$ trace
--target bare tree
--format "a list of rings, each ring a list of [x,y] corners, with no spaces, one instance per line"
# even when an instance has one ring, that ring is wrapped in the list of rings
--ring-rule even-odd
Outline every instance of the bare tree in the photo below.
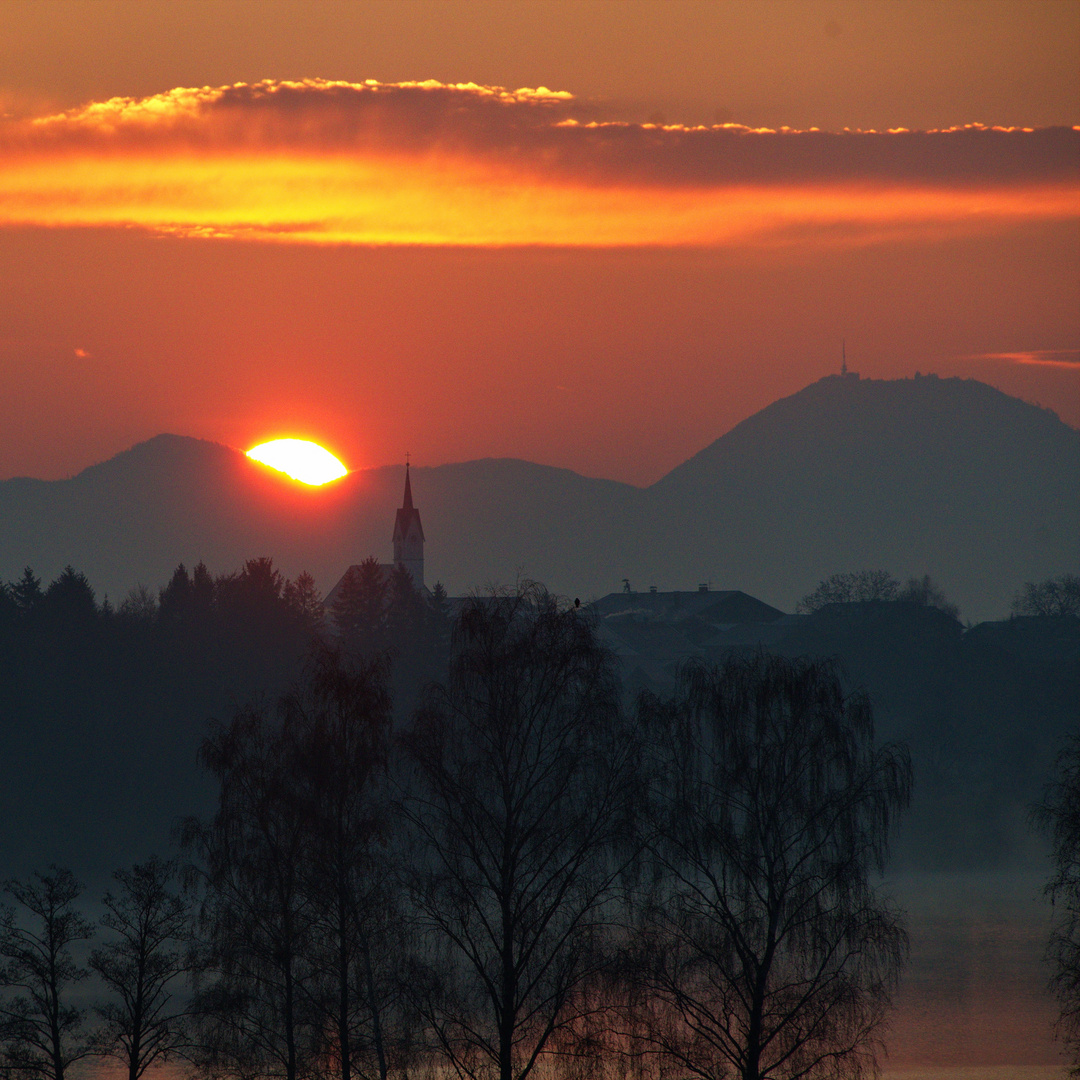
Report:
[[[93,927],[73,906],[83,889],[69,870],[52,866],[46,874],[35,873],[30,881],[8,880],[3,891],[16,902],[19,910],[9,907],[0,910],[0,987],[5,991],[0,1000],[0,1034],[6,1070],[24,1077],[63,1080],[69,1067],[91,1052],[84,1028],[85,1011],[70,1004],[71,988],[90,973],[73,960],[71,945],[93,937]]]
[[[893,818],[910,798],[910,768],[906,751],[896,747],[874,748],[872,714],[865,695],[845,697],[834,669],[827,663],[760,655],[730,660],[721,667],[687,666],[673,700],[643,699],[642,718],[653,727],[657,755],[664,764],[651,807],[657,885],[642,918],[646,961],[640,1043],[668,1075],[759,1080],[855,1076],[874,1069],[874,1044],[907,946],[900,914],[872,887],[870,874],[884,865]]]
[[[630,804],[634,796],[635,738],[622,720],[612,660],[599,643],[590,617],[562,606],[538,586],[525,586],[513,594],[476,597],[462,609],[454,629],[448,682],[434,690],[405,740],[420,781],[404,804],[421,849],[412,894],[419,928],[429,947],[423,1011],[440,1051],[461,1077],[522,1080],[541,1064],[555,1072],[595,1052],[596,984],[610,964],[609,933]]]
[[[309,831],[309,844],[304,854],[304,885],[311,898],[314,961],[327,990],[317,996],[331,1055],[341,1080],[374,1073],[385,1080],[394,1062],[394,1048],[401,1031],[390,1022],[400,995],[388,976],[385,949],[397,936],[394,915],[396,906],[385,850],[388,838],[386,773],[391,715],[387,662],[382,656],[368,661],[349,661],[337,650],[324,649],[314,654],[302,686],[282,699],[283,724],[297,750],[291,772],[299,789]]]
[[[208,982],[194,1005],[203,1045],[200,1062],[208,1074],[239,1077],[280,1075],[289,1080],[318,1073],[386,1078],[395,1067],[404,1043],[400,989],[392,974],[404,951],[386,848],[389,840],[387,774],[391,709],[386,658],[353,659],[322,645],[311,655],[302,679],[271,708],[241,710],[228,728],[218,727],[202,747],[203,760],[221,784],[218,812],[210,823],[188,822],[185,839],[197,860],[204,898],[201,915]]]
[[[158,598],[148,587],[140,583],[131,589],[117,610],[118,616],[131,625],[145,627],[151,624],[156,617],[158,609]]]
[[[1014,599],[1012,606],[1013,614],[1033,616],[1060,615],[1080,615],[1080,575],[1065,574],[1057,578],[1050,578],[1038,583],[1027,582]]]
[[[190,1045],[185,1024],[185,1009],[174,999],[179,981],[188,971],[184,948],[188,934],[189,906],[172,887],[176,873],[176,865],[153,857],[145,863],[113,873],[120,892],[105,894],[102,925],[117,936],[91,953],[90,965],[116,999],[97,1008],[104,1023],[95,1041],[100,1054],[118,1060],[127,1070],[128,1080],[138,1080],[151,1065],[166,1062]]]
[[[829,604],[883,600],[890,601],[898,598],[901,584],[886,570],[863,570],[855,572],[835,574],[819,583],[815,590],[800,600],[796,608],[797,612],[810,614]]]
[[[209,821],[187,820],[182,831],[185,847],[194,860],[187,873],[203,892],[199,923],[203,934],[199,962],[205,981],[192,1007],[200,1045],[198,1058],[203,1071],[218,1077],[278,1076],[293,1080],[305,1075],[316,1041],[306,1006],[313,974],[310,961],[311,903],[304,886],[304,857],[311,838],[301,800],[289,772],[293,753],[274,718],[263,708],[240,709],[229,726],[217,725],[200,749],[201,760],[220,785],[217,814]]]
[[[1058,758],[1058,773],[1041,804],[1034,809],[1034,819],[1046,832],[1052,843],[1053,872],[1044,892],[1054,905],[1055,915],[1046,957],[1052,965],[1051,984],[1059,1003],[1059,1033],[1073,1054],[1073,1075],[1080,1075],[1080,735],[1074,735]]]

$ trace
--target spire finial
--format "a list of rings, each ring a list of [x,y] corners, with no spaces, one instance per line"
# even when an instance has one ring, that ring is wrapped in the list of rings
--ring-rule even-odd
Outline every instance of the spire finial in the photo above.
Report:
[[[402,508],[409,510],[413,509],[409,468],[410,464],[409,460],[410,456],[408,452],[406,454],[406,474],[404,495]]]
[[[841,374],[845,377],[847,373],[846,358],[846,339],[842,339],[842,369]]]

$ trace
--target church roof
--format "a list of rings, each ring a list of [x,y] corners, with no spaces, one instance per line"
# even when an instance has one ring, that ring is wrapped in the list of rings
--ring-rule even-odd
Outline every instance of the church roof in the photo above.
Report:
[[[333,608],[339,597],[346,580],[351,572],[359,573],[361,569],[361,564],[351,564],[346,571],[326,596],[323,601],[323,607],[329,610]],[[396,567],[395,563],[380,563],[379,567],[384,585],[388,585],[391,575]]]
[[[326,596],[323,601],[323,607],[329,611],[333,609],[340,595],[346,579],[351,571],[360,572],[362,564],[351,564],[346,571]],[[383,585],[388,587],[394,572],[400,564],[394,563],[379,563],[378,567]],[[423,597],[431,597],[431,590],[425,585],[421,585],[418,590]]]

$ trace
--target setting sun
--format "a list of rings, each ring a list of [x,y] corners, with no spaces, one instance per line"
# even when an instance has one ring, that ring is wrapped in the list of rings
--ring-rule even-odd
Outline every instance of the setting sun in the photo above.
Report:
[[[311,441],[295,439],[277,439],[256,446],[245,452],[249,458],[282,472],[296,480],[309,485],[321,485],[346,475],[348,471],[340,460],[323,447]]]

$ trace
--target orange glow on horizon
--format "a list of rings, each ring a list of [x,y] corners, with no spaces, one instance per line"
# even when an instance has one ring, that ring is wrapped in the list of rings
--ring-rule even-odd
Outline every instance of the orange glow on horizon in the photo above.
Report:
[[[286,438],[268,441],[246,450],[246,456],[309,486],[320,486],[347,475],[348,470],[333,454],[316,443],[306,440]]]
[[[1075,219],[1080,201],[1076,184],[954,186],[854,183],[763,184],[658,188],[648,184],[612,184],[550,179],[496,164],[457,157],[250,154],[138,155],[34,155],[9,159],[0,170],[0,226],[127,226],[180,235],[326,244],[585,247],[750,245],[806,241],[808,231],[827,243],[978,233],[1023,221]]]

